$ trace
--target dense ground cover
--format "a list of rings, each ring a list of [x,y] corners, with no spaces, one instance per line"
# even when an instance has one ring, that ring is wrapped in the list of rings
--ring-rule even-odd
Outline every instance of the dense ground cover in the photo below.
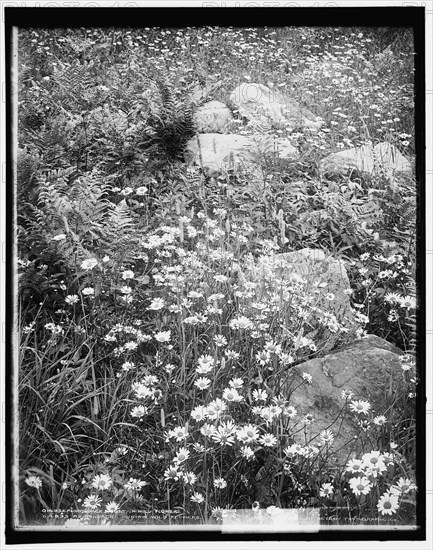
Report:
[[[19,33],[19,126],[17,217],[20,344],[19,357],[19,452],[20,522],[66,524],[219,522],[231,509],[250,508],[256,500],[272,514],[274,508],[319,507],[323,515],[338,513],[340,522],[369,517],[381,522],[414,523],[414,501],[415,293],[416,192],[414,179],[406,177],[391,187],[386,175],[371,177],[359,174],[329,180],[319,175],[318,161],[330,152],[371,142],[390,141],[413,161],[413,50],[409,31],[382,29],[281,28],[243,29],[206,27],[182,29],[130,29],[26,30]],[[317,289],[300,278],[286,279],[268,301],[256,299],[254,281],[240,282],[240,268],[258,255],[301,249],[309,246],[345,260],[350,277],[352,306],[358,310],[358,336],[373,332],[403,349],[402,367],[407,377],[407,418],[398,425],[375,413],[363,397],[343,388],[341,410],[359,419],[362,452],[342,469],[335,467],[333,441],[338,425],[316,434],[313,418],[299,417],[288,392],[280,390],[284,371],[322,353],[320,345],[302,334],[315,321],[330,329],[326,312],[314,309]],[[326,121],[319,133],[290,127],[280,132],[301,149],[300,160],[281,162],[269,150],[256,160],[264,172],[261,190],[229,173],[210,178],[183,162],[183,146],[194,133],[193,112],[205,98],[228,100],[231,91],[244,80],[262,83],[291,95]],[[306,433],[304,446],[293,442],[297,432]],[[344,332],[338,324],[331,327],[344,343]],[[239,132],[249,131],[239,119]],[[306,374],[298,384],[310,383]]]

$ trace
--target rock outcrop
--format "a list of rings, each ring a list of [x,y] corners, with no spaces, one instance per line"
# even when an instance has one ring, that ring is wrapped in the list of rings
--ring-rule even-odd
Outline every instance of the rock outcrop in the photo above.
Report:
[[[365,145],[361,147],[348,149],[334,153],[324,158],[321,162],[320,168],[324,173],[333,174],[338,173],[343,174],[347,174],[355,170],[366,173],[370,175],[383,175],[389,178],[393,178],[398,174],[404,173],[410,174],[412,170],[410,161],[404,157],[394,145],[386,142],[382,142],[375,145]]]
[[[196,164],[203,168],[207,175],[229,170],[236,172],[245,172],[254,173],[258,171],[260,155],[264,153],[262,145],[265,136],[255,135],[248,136],[237,134],[204,133],[198,134],[187,143],[184,157],[187,162]],[[272,144],[274,153],[282,159],[296,158],[298,154],[297,149],[291,145],[289,140],[276,137]]]
[[[307,439],[314,437],[329,428],[335,438],[329,450],[334,453],[338,464],[345,464],[349,456],[354,456],[361,451],[357,442],[362,429],[359,425],[359,420],[367,420],[371,425],[371,430],[379,428],[371,422],[374,417],[381,415],[386,417],[387,422],[396,424],[402,419],[405,413],[404,395],[407,394],[407,385],[399,358],[404,352],[379,337],[371,335],[356,341],[334,353],[308,361],[290,369],[287,373],[284,384],[284,392],[289,398],[289,404],[296,408],[298,420],[307,414],[312,414],[313,422],[307,426]],[[360,400],[370,402],[371,408],[366,415],[351,411],[349,405],[352,400]],[[347,401],[342,396],[342,390],[353,392],[353,397]],[[299,433],[299,443],[305,444],[303,429]],[[311,376],[311,383],[306,382],[302,376],[305,372]],[[316,437],[311,443],[316,444],[321,438]]]
[[[197,109],[194,119],[198,133],[227,133],[230,128],[230,124],[233,119],[232,113],[224,103],[215,100],[206,103]]]
[[[239,112],[239,116],[247,122],[253,128],[285,128],[289,127],[294,128],[309,128],[313,130],[319,130],[324,121],[317,117],[307,109],[301,106],[297,101],[269,88],[263,84],[251,83],[243,83],[230,94],[230,101]]]
[[[352,310],[349,297],[351,292],[349,280],[343,262],[326,256],[322,250],[306,248],[298,251],[264,256],[246,263],[239,278],[242,286],[250,281],[256,283],[255,300],[269,301],[272,296],[281,292],[287,293],[286,305],[281,303],[281,316],[306,314],[308,320],[305,324],[304,336],[310,338],[322,352],[333,349],[338,341],[348,341],[353,340],[359,327],[358,314]]]

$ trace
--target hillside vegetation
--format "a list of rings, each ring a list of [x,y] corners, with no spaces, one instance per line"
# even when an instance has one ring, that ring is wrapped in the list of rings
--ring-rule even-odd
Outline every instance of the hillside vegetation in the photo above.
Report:
[[[18,157],[16,190],[20,343],[19,354],[19,492],[21,524],[75,525],[80,524],[219,523],[232,509],[251,509],[255,500],[271,514],[278,508],[318,507],[323,520],[345,508],[355,518],[406,524],[415,522],[414,421],[416,325],[415,245],[416,241],[416,189],[414,177],[406,176],[392,186],[386,174],[373,177],[360,173],[328,178],[319,171],[319,162],[330,153],[371,143],[389,142],[414,163],[413,41],[409,29],[353,28],[188,28],[181,29],[28,29],[19,31]],[[359,416],[359,455],[344,468],[334,466],[332,441],[340,422],[318,435],[312,418],[300,417],[279,385],[287,370],[323,354],[325,348],[307,334],[317,315],[317,288],[300,281],[284,287],[285,319],[278,300],[257,300],[254,281],[241,281],[242,268],[263,255],[305,249],[321,249],[328,256],[344,261],[350,280],[350,301],[357,314],[357,337],[372,333],[401,348],[406,387],[407,416],[400,422],[392,422],[392,405],[385,415],[375,415],[366,400],[342,387],[341,415]],[[280,161],[271,146],[254,160],[264,174],[260,189],[230,172],[211,177],[184,161],[184,146],[195,133],[194,112],[209,98],[228,102],[230,94],[242,81],[263,84],[293,98],[325,120],[320,132],[291,128],[278,131],[301,151],[298,160]],[[305,445],[294,444],[295,433],[305,433]],[[337,322],[338,345],[347,342]],[[244,121],[238,118],[239,133],[247,132]],[[298,384],[310,383],[307,375]]]

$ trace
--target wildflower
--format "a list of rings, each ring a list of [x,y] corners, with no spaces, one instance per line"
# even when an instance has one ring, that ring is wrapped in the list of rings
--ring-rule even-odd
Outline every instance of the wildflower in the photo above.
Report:
[[[238,389],[242,388],[244,381],[240,378],[235,378],[229,381],[229,386],[233,388]]]
[[[399,316],[397,310],[393,309],[391,309],[387,317],[387,320],[391,322],[396,322],[399,318]]]
[[[236,435],[239,440],[245,443],[249,443],[253,442],[257,440],[259,436],[259,432],[257,427],[250,424],[239,429]]]
[[[281,353],[279,357],[280,361],[283,366],[287,366],[293,363],[295,359],[294,358],[291,354],[285,353]]]
[[[128,351],[132,351],[138,348],[138,343],[133,341],[129,341],[125,343],[123,347],[124,347],[124,349]]]
[[[203,297],[203,293],[202,292],[194,291],[190,291],[187,295],[188,299],[189,298],[195,299]]]
[[[386,293],[384,297],[384,301],[389,303],[394,304],[399,303],[401,299],[401,296],[395,293]]]
[[[136,365],[132,362],[124,362],[121,367],[123,371],[127,372],[131,370]]]
[[[144,186],[137,187],[135,191],[138,196],[142,196],[146,194],[148,192],[148,188]]]
[[[94,268],[98,263],[97,259],[93,258],[91,258],[83,261],[81,265],[81,268],[85,270],[90,270]]]
[[[311,384],[312,382],[312,375],[308,373],[304,372],[303,374],[302,372],[302,377],[307,383]]]
[[[211,382],[212,381],[207,378],[203,377],[201,377],[194,382],[194,384],[197,388],[201,390],[205,390],[210,386]]]
[[[28,486],[33,487],[37,489],[40,489],[42,486],[42,481],[40,477],[38,476],[31,475],[27,477],[26,477],[24,481]]]
[[[222,400],[218,398],[208,404],[208,410],[207,414],[208,418],[213,419],[219,418],[222,413],[227,409],[227,404]]]
[[[266,401],[268,395],[266,391],[267,390],[256,389],[254,390],[253,390],[252,394],[255,401]]]
[[[221,522],[224,517],[226,517],[227,513],[227,510],[223,510],[222,508],[217,506],[217,507],[212,508],[212,517],[216,519],[216,521]]]
[[[64,233],[60,234],[59,234],[53,237],[52,240],[58,241],[66,239],[66,234],[62,234]]]
[[[322,497],[331,497],[334,492],[334,488],[332,484],[330,483],[323,483],[320,489],[319,495]]]
[[[197,421],[200,421],[205,419],[207,414],[207,407],[203,406],[197,406],[192,410],[191,415],[192,418]]]
[[[184,447],[182,447],[177,451],[176,456],[174,459],[174,461],[178,464],[179,464],[185,461],[189,458],[190,454],[188,450]]]
[[[169,375],[176,367],[176,366],[172,364],[167,364],[168,365],[165,365],[164,369]]]
[[[203,453],[205,451],[205,447],[202,444],[198,443],[194,443],[193,446],[194,450],[198,453]]]
[[[169,431],[169,438],[173,438],[177,441],[179,442],[185,440],[188,435],[188,433],[186,427],[181,427],[179,426]]]
[[[211,437],[216,431],[216,430],[215,426],[205,423],[200,429],[201,434],[205,436],[206,437]]]
[[[352,473],[358,473],[363,471],[364,465],[362,460],[356,459],[351,459],[348,463],[346,467],[346,471]]]
[[[227,340],[223,335],[219,334],[217,335],[215,335],[213,339],[214,341],[216,346],[219,347],[226,345],[227,345]]]
[[[154,385],[158,383],[158,378],[154,375],[146,375],[142,381],[142,383],[145,385],[150,386]]]
[[[257,361],[263,366],[269,363],[271,358],[270,354],[268,351],[264,350],[262,351],[257,353],[256,356]]]
[[[297,415],[297,411],[295,407],[291,406],[286,406],[285,408],[284,406],[283,414],[288,417],[291,418],[295,417]]]
[[[151,303],[148,307],[149,310],[152,310],[156,311],[162,309],[165,305],[165,303],[163,299],[161,298],[154,298]]]
[[[177,468],[175,467],[170,467],[165,470],[164,475],[164,479],[167,481],[178,481],[181,474]]]
[[[281,395],[277,395],[279,396],[275,396],[272,398],[272,402],[276,405],[280,407],[285,407],[287,402],[286,401]]]
[[[358,496],[362,494],[367,495],[371,491],[372,485],[367,477],[363,476],[364,477],[355,477],[349,480],[349,484],[353,493]]]
[[[377,504],[377,508],[382,515],[392,515],[396,512],[399,507],[398,498],[397,496],[389,493],[384,493],[380,498]]]
[[[214,363],[214,359],[212,356],[208,355],[202,355],[198,360],[198,366],[196,369],[197,372],[201,374],[205,374],[209,372],[213,369]]]
[[[107,255],[106,255],[102,258],[102,262],[105,263],[109,262],[110,260],[109,256]]]
[[[134,407],[131,412],[131,416],[135,418],[141,418],[147,414],[147,408],[142,405],[140,405],[135,407]]]
[[[406,478],[400,477],[396,485],[391,486],[391,492],[392,492],[397,495],[404,494],[417,489],[417,487],[410,479]]]
[[[382,426],[386,421],[386,417],[382,415],[378,416],[377,416],[373,419],[373,423],[379,426]]]
[[[229,323],[230,328],[235,329],[246,329],[244,330],[251,329],[253,326],[253,322],[252,324],[251,320],[244,316],[239,316],[239,317],[232,319]]]
[[[332,444],[332,443],[334,439],[333,433],[329,430],[323,430],[320,434],[320,438],[323,443],[326,444]]]
[[[228,281],[228,277],[224,275],[215,275],[214,278],[217,282],[224,283]]]
[[[352,399],[354,395],[355,394],[351,391],[346,390],[342,390],[341,395],[342,398],[348,400]]]
[[[370,403],[366,401],[360,400],[358,401],[352,401],[349,406],[350,409],[358,414],[368,414],[368,412],[371,407]]]
[[[154,334],[155,339],[159,342],[162,343],[167,342],[170,340],[171,336],[171,331],[169,330],[167,331],[160,331]]]
[[[205,499],[204,500],[204,496],[201,493],[195,492],[190,498],[191,501],[196,503],[199,504],[203,503]]]
[[[219,489],[223,489],[227,487],[227,483],[223,478],[219,477],[214,480],[214,486]]]
[[[90,296],[94,295],[95,292],[93,287],[86,287],[81,291],[83,295]]]
[[[185,472],[182,477],[184,482],[185,483],[189,485],[193,485],[195,484],[197,480],[197,475],[192,472]]]
[[[239,358],[240,356],[240,354],[239,353],[232,350],[227,349],[226,351],[225,349],[225,355],[228,361],[229,360],[235,360]]]
[[[416,300],[415,298],[410,296],[405,296],[407,297],[400,297],[399,300],[399,305],[404,308],[413,309],[417,308],[416,307]]]
[[[243,446],[240,450],[242,456],[248,460],[255,458],[254,452],[251,448],[247,446]]]
[[[227,388],[223,390],[222,399],[223,399],[230,402],[238,402],[243,400],[243,398],[238,392],[235,388]]]
[[[119,505],[113,501],[109,501],[111,502],[107,503],[105,510],[108,513],[116,513],[119,509]]]
[[[298,453],[299,455],[300,445],[298,444],[294,444],[285,448],[283,451],[286,456],[286,457],[290,459],[295,457]]]
[[[144,399],[151,396],[153,392],[146,384],[137,382],[132,385],[132,387],[135,393],[135,396],[139,399]],[[133,363],[128,363],[128,362],[123,365],[133,365]]]
[[[215,301],[223,299],[225,297],[224,294],[220,293],[216,293],[211,295],[207,297],[208,302],[215,302]]]
[[[111,488],[112,482],[111,477],[105,474],[102,474],[100,475],[95,476],[92,482],[92,487],[98,490],[102,490]]]
[[[97,495],[89,495],[84,501],[83,506],[84,508],[88,508],[92,510],[95,510],[100,507],[102,501],[101,500]]]
[[[270,353],[273,353],[277,355],[280,355],[282,350],[281,349],[281,345],[277,344],[274,342],[267,342],[265,345],[265,350]]]
[[[74,294],[75,295],[67,295],[65,299],[65,302],[70,305],[72,305],[78,302],[79,300],[78,296]]]
[[[212,439],[217,443],[218,443],[222,446],[226,445],[230,446],[234,444],[234,437],[230,432],[226,430],[224,426],[219,426],[214,432],[212,435]]]
[[[259,442],[264,446],[268,447],[272,447],[276,445],[277,444],[277,440],[275,436],[271,434],[267,433],[266,433],[259,438]]]
[[[138,491],[144,486],[148,485],[149,484],[145,481],[134,478],[131,477],[128,482],[124,484],[124,488],[129,491]]]
[[[307,413],[304,417],[304,423],[309,424],[311,424],[313,422],[314,418],[312,414],[311,413]]]
[[[133,279],[134,277],[134,272],[130,270],[124,270],[122,274],[122,279],[125,280]],[[123,288],[125,288],[124,286]]]
[[[369,466],[378,464],[379,462],[383,462],[382,456],[380,452],[381,451],[373,451],[369,453],[365,453],[362,458],[364,465]]]

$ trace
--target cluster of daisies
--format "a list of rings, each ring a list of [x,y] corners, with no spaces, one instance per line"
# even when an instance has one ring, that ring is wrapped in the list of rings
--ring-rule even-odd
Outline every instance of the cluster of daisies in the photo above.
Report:
[[[372,451],[362,455],[360,459],[353,458],[347,463],[344,474],[350,490],[352,494],[359,498],[365,495],[375,495],[374,489],[378,484],[378,480],[388,472],[389,467],[394,465],[394,458],[391,452]],[[400,497],[417,489],[416,485],[408,478],[400,477],[397,483],[389,484],[388,488],[377,500],[376,507],[381,515],[392,515],[396,513],[400,505]],[[321,497],[331,499],[335,492],[335,486],[331,483],[323,483],[319,493]]]

